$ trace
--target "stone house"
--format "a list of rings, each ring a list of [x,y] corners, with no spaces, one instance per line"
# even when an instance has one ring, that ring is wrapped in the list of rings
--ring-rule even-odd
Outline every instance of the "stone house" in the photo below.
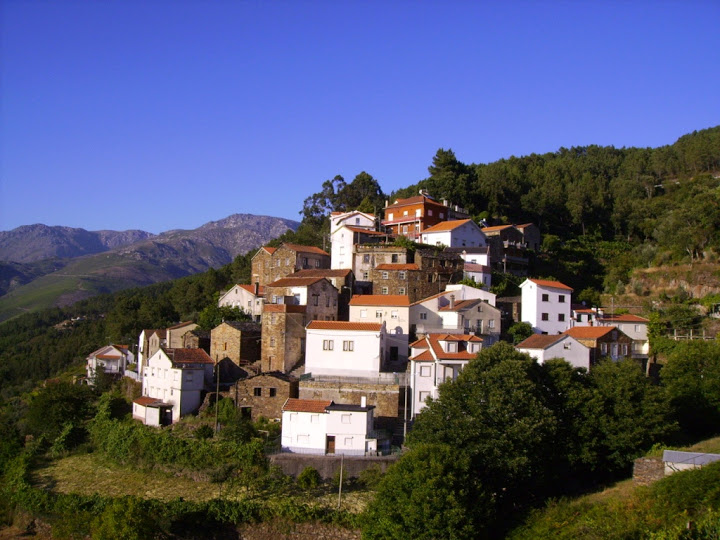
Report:
[[[331,256],[321,249],[311,246],[305,246],[294,244],[286,243],[277,248],[265,247],[259,249],[252,259],[252,283],[263,286],[283,278],[299,270],[331,268]]]
[[[632,340],[632,357],[637,359],[646,360],[649,355],[649,348],[648,331],[649,319],[632,314],[624,314],[620,315],[611,315],[599,317],[597,320],[598,325],[605,326],[615,326]]]
[[[198,328],[187,332],[183,336],[183,348],[200,348],[209,353],[211,344],[211,335],[209,331]]]
[[[540,252],[542,241],[542,236],[539,227],[533,223],[528,223],[524,224],[518,225],[515,227],[523,234],[523,241],[527,248],[536,252]]]
[[[290,275],[291,278],[325,278],[338,290],[338,301],[337,320],[348,320],[349,312],[348,304],[352,296],[352,292],[355,286],[355,277],[351,269],[312,269],[310,270],[302,270]]]
[[[486,236],[490,251],[491,264],[493,268],[500,272],[509,273],[520,276],[526,276],[528,271],[529,261],[525,239],[522,232],[512,225],[501,225],[483,228],[482,231]]]
[[[564,333],[572,337],[590,349],[590,368],[603,358],[609,358],[616,361],[626,357],[631,357],[632,353],[632,339],[617,328],[613,326],[597,326],[593,327],[574,327],[567,330]]]
[[[290,371],[303,361],[305,357],[305,327],[307,323],[307,306],[303,305],[281,304],[266,304],[262,316],[262,337],[261,368],[263,372],[278,371],[285,373]]]
[[[186,322],[182,322],[166,329],[166,342],[168,348],[177,349],[183,348],[183,337],[186,332],[196,329],[198,325],[191,321]]]
[[[298,398],[299,379],[280,372],[268,372],[237,381],[231,391],[231,395],[234,394],[234,402],[244,417],[250,418],[253,422],[263,417],[271,420],[280,420],[282,416],[282,407],[288,398]]]
[[[354,259],[355,246],[359,244],[377,243],[387,239],[389,234],[375,230],[377,226],[375,215],[354,210],[349,212],[333,212],[330,216],[331,267],[335,269],[349,269],[355,271],[353,263]]]
[[[266,285],[266,298],[265,309],[272,304],[298,305],[307,307],[306,313],[309,320],[337,320],[338,310],[338,291],[329,280],[323,277],[295,277],[291,275]]]
[[[262,330],[261,325],[254,322],[244,321],[225,321],[211,330],[210,356],[216,363],[226,357],[239,366],[255,362],[261,358],[261,340]]]

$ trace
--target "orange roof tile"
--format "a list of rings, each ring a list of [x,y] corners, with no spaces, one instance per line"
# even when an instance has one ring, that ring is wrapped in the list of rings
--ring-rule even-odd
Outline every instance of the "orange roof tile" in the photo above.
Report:
[[[496,225],[498,226],[493,226],[487,227],[480,229],[485,233],[492,232],[496,232],[509,228],[513,227],[513,225]]]
[[[146,406],[151,404],[153,403],[162,402],[159,399],[145,396],[143,396],[133,400],[133,402],[142,406]]]
[[[289,243],[284,243],[283,246],[291,250],[298,252],[309,253],[313,253],[327,256],[329,257],[328,253],[321,249],[313,246],[308,246]]]
[[[408,359],[411,361],[426,361],[433,362],[436,360],[435,359],[432,354],[429,350],[424,350],[417,355]]]
[[[410,305],[408,295],[354,295],[348,305],[355,306],[398,306],[405,307]]]
[[[202,349],[198,348],[194,349],[180,348],[171,349],[163,349],[174,364],[191,363],[212,364],[214,363],[211,357]]]
[[[297,271],[285,277],[291,278],[324,277],[328,278],[347,277],[351,273],[351,269],[306,269]]]
[[[237,286],[245,290],[254,295],[255,293],[255,285],[242,284]],[[263,296],[264,294],[264,286],[258,286],[258,296]]]
[[[540,286],[554,288],[563,289],[573,291],[572,288],[558,281],[544,280],[528,278],[528,280]]]
[[[359,227],[351,226],[346,226],[347,229],[353,232],[355,232],[363,234],[383,236],[387,236],[389,234],[384,232],[376,231],[371,229],[367,229]]]
[[[273,282],[266,285],[267,288],[278,287],[306,287],[325,279],[324,277],[291,277],[294,275],[292,274],[286,277],[281,278]]]
[[[419,270],[419,266],[416,264],[384,263],[386,264],[380,264],[376,266],[376,270],[391,270],[396,271]]]
[[[569,329],[564,332],[563,333],[568,335],[577,339],[597,339],[604,336],[617,328],[613,326],[577,326]]]
[[[384,208],[385,211],[392,208],[414,204],[422,203],[434,205],[443,207],[447,207],[446,206],[431,198],[424,195],[420,195],[412,197],[403,199],[398,199],[393,203]]]
[[[470,219],[465,219],[461,220],[454,220],[441,222],[428,228],[421,231],[422,234],[427,233],[450,231],[455,229],[467,223],[473,221]]]
[[[326,408],[331,405],[334,401],[320,400],[315,400],[292,398],[288,398],[282,408],[283,411],[301,412],[322,413],[326,412]]]
[[[316,320],[310,322],[306,329],[334,330],[359,331],[371,331],[375,332],[380,331],[382,327],[382,323],[366,323],[342,321],[324,321]]]

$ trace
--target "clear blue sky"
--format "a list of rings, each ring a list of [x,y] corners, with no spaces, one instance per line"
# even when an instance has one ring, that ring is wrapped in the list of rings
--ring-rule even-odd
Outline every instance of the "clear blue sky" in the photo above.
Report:
[[[685,133],[720,124],[720,3],[716,1],[535,1],[531,2],[409,1],[65,1],[1,0],[0,5],[0,231],[33,222],[95,229],[143,229],[153,232],[193,227],[240,212],[298,219],[304,198],[320,190],[322,182],[340,173],[349,181],[363,169],[373,175],[387,193],[422,180],[438,148],[452,148],[461,162],[480,163],[585,144],[653,147],[672,143]]]

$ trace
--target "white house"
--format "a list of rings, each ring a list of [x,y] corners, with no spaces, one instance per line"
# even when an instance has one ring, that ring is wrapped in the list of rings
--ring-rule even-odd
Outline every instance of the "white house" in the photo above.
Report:
[[[86,367],[87,377],[89,381],[93,381],[98,367],[101,367],[106,374],[118,377],[123,376],[128,365],[134,362],[134,356],[127,345],[109,345],[92,352],[86,359]]]
[[[331,269],[353,269],[354,245],[363,242],[361,238],[369,234],[374,235],[383,235],[375,230],[375,215],[354,210],[349,212],[331,212],[330,221],[331,263]]]
[[[571,300],[572,288],[557,281],[533,279],[527,279],[520,285],[522,296],[521,321],[530,323],[535,333],[556,334],[564,332],[571,326]]]
[[[582,304],[572,304],[572,320],[571,322],[572,326],[593,326],[597,325],[598,318],[603,316],[603,311],[597,308],[589,308]]]
[[[649,320],[639,316],[631,314],[621,314],[623,315],[605,316],[598,318],[597,323],[601,326],[615,326],[632,340],[632,358],[647,359],[649,354],[648,328]]]
[[[386,349],[388,353],[388,363],[400,367],[405,366],[408,358],[409,347],[410,315],[410,304],[408,295],[354,295],[349,303],[350,311],[349,322],[362,323],[372,322],[384,324],[387,330],[386,340]]]
[[[472,281],[481,285],[487,289],[491,287],[492,282],[491,280],[492,274],[491,267],[479,264],[465,262],[463,268],[464,278],[472,280]]]
[[[461,220],[445,221],[434,225],[423,230],[421,234],[422,243],[430,245],[441,245],[449,247],[483,247],[487,245],[487,241],[485,235],[477,224],[471,219],[463,219]]]
[[[324,321],[316,320],[310,322],[306,328],[305,372],[314,375],[375,378],[385,366],[386,358],[387,332],[384,324],[372,322],[365,323],[341,321]]]
[[[259,286],[259,284],[250,285],[242,284],[236,284],[219,298],[217,306],[222,307],[226,306],[239,308],[251,316],[255,322],[260,322],[262,314],[264,299],[264,287]]]
[[[534,334],[518,344],[516,348],[519,352],[527,353],[541,364],[552,358],[560,358],[566,361],[575,367],[580,367],[590,370],[591,352],[589,348],[567,334]]]
[[[195,412],[202,404],[202,393],[206,387],[212,387],[213,377],[213,360],[203,349],[161,348],[148,359],[148,364],[143,375],[142,397],[155,399],[154,405],[159,402],[171,411],[168,423],[176,422],[182,416]],[[133,404],[133,416],[150,425],[161,425],[153,423],[157,416],[149,414],[148,407],[149,400],[135,400]]]
[[[471,333],[482,334],[488,337],[488,344],[492,343],[498,339],[500,332],[501,311],[494,306],[495,300],[495,295],[484,290],[464,285],[448,285],[445,291],[411,304],[410,309],[410,315],[411,333],[421,334],[436,333]]]
[[[332,401],[289,398],[282,407],[282,450],[288,452],[310,454],[361,455],[377,453],[377,439],[373,434],[374,418],[374,406],[367,406],[364,397],[360,405],[350,405],[336,404]]]
[[[446,248],[444,251],[451,253],[456,253],[467,263],[476,264],[491,267],[491,260],[490,249],[488,246],[480,247],[469,247],[460,247]]]
[[[474,335],[452,334],[430,334],[425,337],[411,344],[410,371],[412,394],[411,405],[413,418],[425,407],[425,403],[428,397],[437,398],[439,385],[446,380],[455,380],[465,365],[479,353],[483,345],[483,339]]]

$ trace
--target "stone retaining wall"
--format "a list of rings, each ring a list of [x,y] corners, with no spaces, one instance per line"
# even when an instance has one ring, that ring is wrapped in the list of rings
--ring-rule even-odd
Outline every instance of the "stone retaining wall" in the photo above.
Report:
[[[646,486],[664,478],[664,464],[661,458],[653,458],[643,457],[635,460],[633,470],[633,480],[636,485]]]
[[[323,479],[327,480],[332,479],[340,468],[341,462],[341,456],[315,455],[284,453],[270,456],[271,464],[279,466],[286,475],[296,477],[307,467],[314,467]],[[397,460],[399,456],[345,456],[343,463],[343,476],[348,478],[353,477],[358,477],[361,472],[374,467],[378,467],[384,473],[389,466]]]

